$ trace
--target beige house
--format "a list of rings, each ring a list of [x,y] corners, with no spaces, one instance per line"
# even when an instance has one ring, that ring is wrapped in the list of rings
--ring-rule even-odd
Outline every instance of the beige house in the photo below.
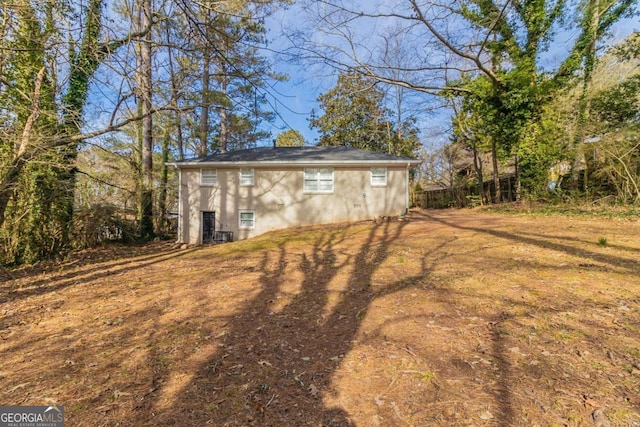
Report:
[[[416,159],[341,147],[266,147],[216,154],[206,157],[172,163],[179,171],[179,207],[178,238],[180,242],[193,244],[246,239],[273,230],[295,226],[365,220],[383,216],[396,216],[406,212],[409,206],[409,170],[419,163]]]

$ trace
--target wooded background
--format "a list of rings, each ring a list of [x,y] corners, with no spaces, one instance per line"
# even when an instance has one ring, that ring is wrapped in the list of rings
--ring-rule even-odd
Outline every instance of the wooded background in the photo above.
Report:
[[[502,174],[514,170],[518,198],[548,197],[550,193],[587,200],[599,198],[627,204],[640,202],[640,36],[628,30],[623,40],[610,37],[619,24],[637,23],[638,2],[631,0],[481,0],[437,1],[398,0],[391,5],[363,2],[246,0],[208,1],[124,0],[17,1],[0,3],[0,261],[4,266],[28,263],[109,240],[144,241],[172,234],[170,214],[176,199],[175,177],[166,162],[266,144],[291,145],[311,144],[338,145],[420,157],[424,164],[413,173],[414,191],[436,184],[449,188],[473,182],[483,188],[478,203],[501,202],[500,192],[493,191]],[[320,133],[319,141],[306,141],[298,129],[287,129],[275,136],[264,126],[277,114],[265,94],[272,83],[287,79],[272,65],[276,54],[294,63],[320,66],[335,78],[335,87],[318,97],[320,110],[309,117],[309,125]],[[305,18],[303,28],[283,29],[290,45],[278,52],[270,52],[266,23],[271,15],[291,6]],[[423,130],[424,110],[438,107],[450,110],[446,143],[434,148]],[[560,38],[564,51],[551,61]]]

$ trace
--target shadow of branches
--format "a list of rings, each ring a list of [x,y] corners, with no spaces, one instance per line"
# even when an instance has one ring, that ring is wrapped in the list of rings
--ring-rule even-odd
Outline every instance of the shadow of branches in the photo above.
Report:
[[[138,409],[134,425],[156,425],[161,418],[163,425],[199,426],[206,424],[232,426],[250,425],[271,426],[298,425],[349,426],[353,424],[342,409],[324,407],[323,393],[331,393],[331,375],[339,366],[341,359],[350,349],[366,310],[374,295],[370,286],[371,278],[380,263],[387,257],[389,248],[402,232],[402,224],[383,223],[371,228],[365,242],[355,251],[341,251],[336,248],[346,243],[343,231],[335,230],[320,235],[310,250],[297,254],[298,265],[287,265],[292,258],[283,244],[277,251],[265,252],[260,262],[259,291],[239,313],[227,319],[227,329],[215,332],[222,337],[215,352],[198,369],[192,380],[181,389],[169,406],[159,401],[162,390],[154,391]],[[283,288],[290,275],[295,275],[295,291]],[[155,389],[164,380],[155,378],[152,385]]]

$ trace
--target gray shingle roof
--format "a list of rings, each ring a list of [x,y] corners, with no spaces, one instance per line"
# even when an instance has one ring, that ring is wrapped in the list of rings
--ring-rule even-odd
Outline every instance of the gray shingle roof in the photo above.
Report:
[[[302,163],[306,164],[315,163],[323,164],[332,163],[406,163],[416,164],[417,160],[413,158],[394,156],[389,154],[356,149],[340,146],[311,146],[309,147],[264,147],[240,150],[210,155],[206,157],[190,159],[175,162],[176,166],[212,163],[252,163],[256,162],[279,163]]]

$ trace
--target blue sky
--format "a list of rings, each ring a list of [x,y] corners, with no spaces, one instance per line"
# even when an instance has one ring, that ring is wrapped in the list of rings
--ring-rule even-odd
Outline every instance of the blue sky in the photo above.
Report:
[[[334,85],[337,78],[320,78],[303,66],[290,63],[276,52],[285,50],[289,45],[283,33],[284,29],[296,25],[296,17],[301,17],[299,8],[295,5],[279,11],[268,19],[267,23],[269,44],[269,50],[267,54],[272,56],[275,71],[286,75],[290,78],[284,82],[275,82],[269,91],[268,97],[276,113],[276,120],[271,130],[274,138],[281,132],[288,129],[294,129],[302,133],[308,143],[313,143],[318,137],[318,132],[309,128],[309,120],[313,109],[318,110],[317,98],[322,93],[327,91]]]
[[[268,90],[267,98],[277,114],[276,120],[270,129],[274,138],[282,131],[290,128],[301,131],[308,143],[313,143],[318,137],[318,132],[309,128],[308,122],[312,109],[321,114],[317,102],[318,95],[332,89],[337,79],[337,72],[328,66],[321,68],[317,65],[303,64],[293,64],[272,52],[287,49],[288,43],[283,35],[283,28],[293,29],[307,25],[308,20],[302,15],[298,6],[294,5],[285,10],[279,11],[267,21],[270,54],[274,55],[274,67],[277,72],[289,75],[289,80],[285,82],[276,82]],[[438,111],[422,115],[420,120],[426,145],[440,145],[446,138],[442,131],[448,124],[449,112]],[[543,64],[553,68],[553,63],[559,63],[572,43],[573,34],[566,32],[560,34]],[[640,25],[637,16],[620,22],[613,33],[614,39],[620,39],[634,31],[640,31]],[[372,6],[374,0],[370,0],[366,6]]]

